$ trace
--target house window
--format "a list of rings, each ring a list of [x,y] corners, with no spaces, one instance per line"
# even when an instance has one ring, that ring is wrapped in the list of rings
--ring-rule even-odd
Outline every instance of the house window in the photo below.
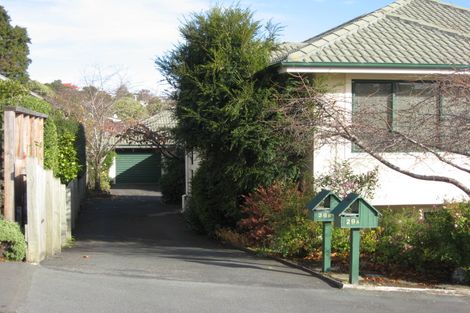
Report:
[[[393,81],[353,81],[353,113],[352,117],[353,129],[358,137],[369,147],[378,152],[392,152],[419,151],[416,145],[410,143],[414,140],[425,143],[436,140],[436,136],[439,132],[439,125],[441,118],[441,100],[434,90],[432,82]],[[352,151],[359,152],[356,146]]]

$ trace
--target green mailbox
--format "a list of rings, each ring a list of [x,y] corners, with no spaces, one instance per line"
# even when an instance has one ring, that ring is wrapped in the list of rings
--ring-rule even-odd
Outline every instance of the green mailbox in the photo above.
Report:
[[[335,215],[335,226],[341,228],[374,228],[378,227],[378,223],[380,212],[358,195],[354,193],[350,193],[337,207],[335,207],[332,213]]]
[[[367,228],[374,228],[378,227],[379,216],[382,214],[366,201],[358,195],[354,193],[349,193],[332,211],[334,217],[335,227],[350,229],[350,265],[349,282],[352,284],[357,284],[359,279],[359,265],[360,243],[360,229]]]
[[[331,268],[331,247],[332,229],[332,225],[334,217],[331,211],[334,208],[340,203],[340,199],[330,190],[322,189],[315,197],[311,199],[307,205],[307,207],[309,210],[310,218],[315,221],[322,222],[323,226],[322,251],[322,268],[323,272],[328,272]]]

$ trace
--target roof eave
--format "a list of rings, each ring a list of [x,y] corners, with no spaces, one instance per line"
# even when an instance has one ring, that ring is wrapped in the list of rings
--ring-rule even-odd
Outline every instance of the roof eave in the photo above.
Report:
[[[396,74],[400,73],[421,74],[428,74],[437,73],[441,74],[446,73],[453,73],[460,70],[470,69],[470,65],[460,64],[409,64],[387,63],[347,63],[313,62],[281,62],[271,65],[277,68],[279,73],[385,73]]]

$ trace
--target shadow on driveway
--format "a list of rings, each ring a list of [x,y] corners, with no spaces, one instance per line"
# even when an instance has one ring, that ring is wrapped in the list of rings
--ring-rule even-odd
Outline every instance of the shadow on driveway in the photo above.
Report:
[[[60,255],[43,262],[44,266],[58,270],[174,280],[249,285],[274,286],[296,288],[330,288],[327,284],[301,271],[291,268],[272,260],[249,255],[244,252],[226,247],[201,235],[197,235],[188,228],[179,207],[162,203],[161,194],[155,186],[128,186],[113,188],[111,198],[91,198],[86,201],[80,214],[75,235],[76,243],[74,247],[66,250]]]

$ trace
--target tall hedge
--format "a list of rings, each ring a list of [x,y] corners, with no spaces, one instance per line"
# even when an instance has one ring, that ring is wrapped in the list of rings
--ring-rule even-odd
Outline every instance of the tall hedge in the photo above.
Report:
[[[77,156],[84,154],[84,146],[76,144],[78,138],[83,141],[81,132],[81,128],[78,122],[66,118],[61,112],[54,109],[51,104],[43,100],[30,95],[28,90],[18,82],[8,80],[6,81],[0,81],[0,109],[3,113],[3,107],[8,106],[19,106],[41,113],[49,115],[44,124],[44,167],[52,170],[55,176],[60,178],[63,183],[67,183],[77,177],[80,171],[84,167],[85,161]]]
[[[187,147],[194,148],[199,152],[202,158],[201,168],[196,176],[192,191],[193,200],[191,209],[203,220],[206,232],[212,233],[217,225],[233,224],[239,214],[238,209],[241,197],[260,185],[269,184],[276,179],[284,177],[294,178],[299,172],[298,156],[283,149],[285,141],[281,134],[277,134],[269,124],[276,117],[272,109],[276,105],[275,98],[276,92],[269,75],[257,75],[269,65],[271,53],[276,49],[275,37],[276,33],[275,28],[265,27],[254,20],[251,11],[236,7],[224,8],[216,7],[206,12],[193,15],[180,29],[183,40],[177,47],[166,56],[157,60],[157,64],[171,85],[178,90],[174,95],[177,101],[176,112],[178,121],[177,134]]]
[[[85,167],[86,160],[82,157],[85,152],[85,147],[83,143],[82,132],[82,126],[77,122],[65,117],[59,112],[55,112],[54,119],[57,126],[58,140],[59,145],[58,150],[58,166],[57,177],[59,177],[63,183],[67,183],[82,175]]]

